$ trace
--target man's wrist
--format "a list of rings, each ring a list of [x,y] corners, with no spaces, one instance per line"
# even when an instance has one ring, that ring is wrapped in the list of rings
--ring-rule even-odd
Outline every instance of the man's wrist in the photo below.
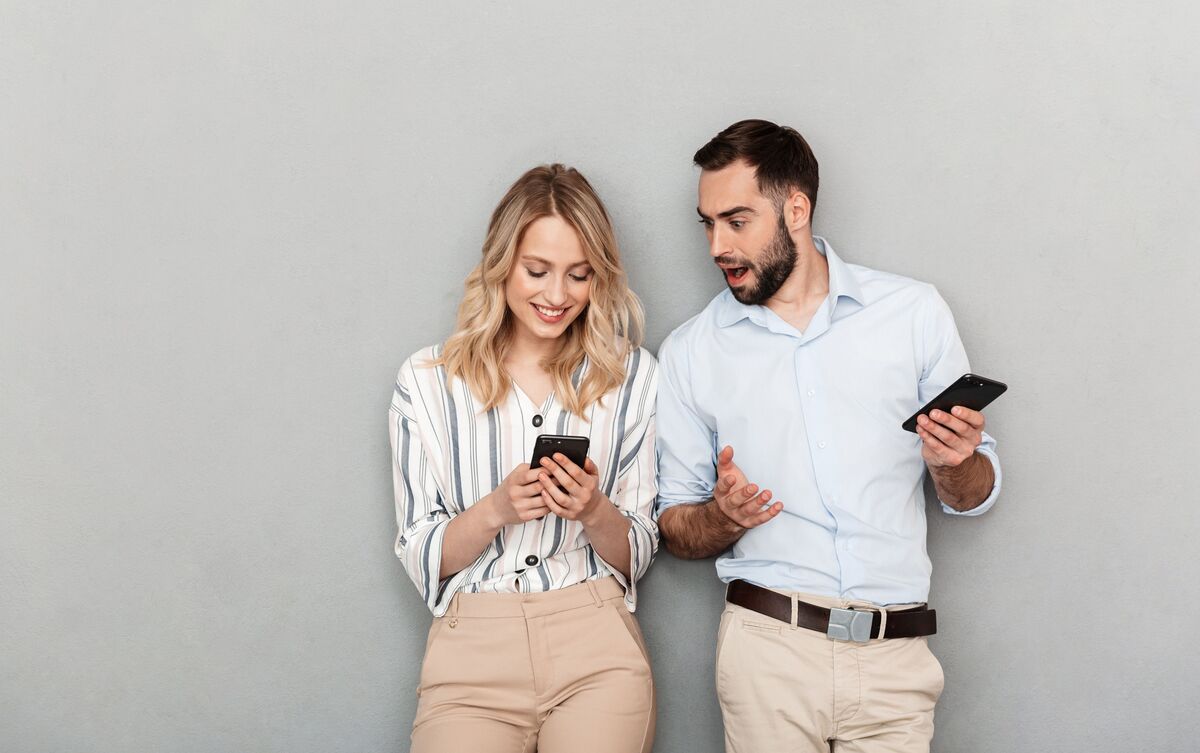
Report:
[[[740,537],[746,529],[728,516],[715,497],[707,503],[709,523],[722,534],[728,537]]]

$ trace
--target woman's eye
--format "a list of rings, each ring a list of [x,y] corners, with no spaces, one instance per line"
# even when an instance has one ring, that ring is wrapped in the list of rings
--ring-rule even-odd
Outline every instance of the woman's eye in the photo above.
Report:
[[[532,270],[527,269],[527,273],[534,278],[542,278],[546,276],[547,272],[545,271],[536,272]]]
[[[573,280],[579,282],[585,282],[589,279],[590,275],[589,274],[581,275],[576,275],[572,274],[568,276]]]

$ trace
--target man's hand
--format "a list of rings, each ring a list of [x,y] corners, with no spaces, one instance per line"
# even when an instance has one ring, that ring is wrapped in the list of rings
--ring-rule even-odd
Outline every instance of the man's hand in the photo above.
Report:
[[[772,493],[768,490],[759,491],[757,485],[749,483],[745,475],[733,461],[733,449],[726,445],[717,456],[717,481],[712,500],[698,504],[679,504],[664,510],[659,519],[659,528],[667,548],[677,556],[689,559],[709,557],[724,551],[750,529],[766,523],[782,511],[783,503],[772,501]]]
[[[714,492],[714,499],[717,507],[731,523],[743,529],[750,529],[766,523],[781,512],[784,507],[780,501],[771,505],[772,493],[769,489],[759,492],[757,485],[749,483],[745,475],[733,461],[734,452],[732,447],[727,445],[719,452],[717,466],[717,482]]]
[[[982,413],[960,406],[954,406],[949,413],[936,409],[928,415],[920,415],[917,422],[917,433],[922,441],[922,457],[931,470],[941,467],[957,467],[970,458],[981,443],[985,420]]]
[[[930,471],[939,499],[956,510],[964,512],[979,506],[989,496],[994,484],[994,471],[991,461],[975,451],[981,443],[985,422],[982,413],[960,406],[954,406],[949,413],[939,410],[932,411],[929,416],[922,415],[918,419],[917,432],[922,441],[922,456]]]

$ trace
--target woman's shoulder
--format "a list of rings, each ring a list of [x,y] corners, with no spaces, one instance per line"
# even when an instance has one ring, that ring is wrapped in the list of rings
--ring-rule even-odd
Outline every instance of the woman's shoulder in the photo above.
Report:
[[[657,370],[657,359],[648,349],[642,346],[639,346],[631,349],[626,357],[626,361],[627,373],[633,374],[635,372],[651,375]]]
[[[625,376],[623,382],[615,389],[622,390],[636,389],[640,386],[645,386],[652,390],[656,388],[657,382],[657,361],[654,355],[647,349],[641,346],[628,349],[625,357],[624,364]]]
[[[437,359],[442,355],[443,343],[439,343],[420,348],[405,359],[403,366],[416,369],[433,368]]]
[[[405,359],[397,373],[397,387],[410,389],[419,385],[435,383],[437,379],[438,360],[442,352],[442,343],[424,347],[413,353]]]

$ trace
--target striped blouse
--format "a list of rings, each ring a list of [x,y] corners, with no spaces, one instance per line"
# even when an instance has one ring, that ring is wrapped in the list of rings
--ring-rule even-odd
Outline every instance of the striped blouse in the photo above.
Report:
[[[535,405],[515,384],[502,404],[486,412],[461,379],[449,378],[443,366],[425,366],[442,351],[434,345],[412,355],[399,370],[389,416],[398,534],[395,545],[397,555],[435,616],[444,615],[455,592],[502,593],[549,591],[612,575],[624,586],[628,609],[636,609],[636,581],[649,567],[657,550],[658,530],[651,513],[657,493],[655,453],[655,418],[657,363],[647,350],[639,348],[627,357],[625,382],[588,408],[586,421],[566,410],[551,393],[543,405]],[[589,436],[589,455],[600,470],[600,489],[630,521],[630,579],[599,557],[591,545],[581,523],[551,515],[521,524],[505,526],[474,563],[446,579],[439,574],[443,537],[450,519],[495,489],[516,466],[530,461],[537,436],[542,433]],[[571,377],[577,386],[589,365],[586,359]]]

